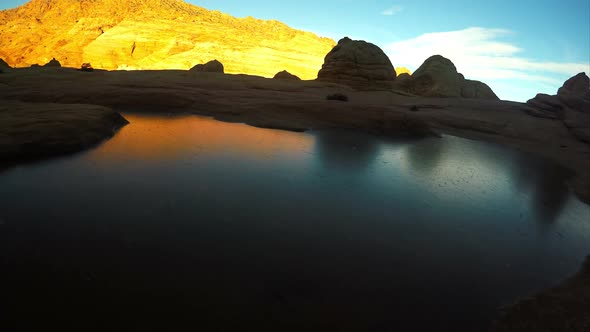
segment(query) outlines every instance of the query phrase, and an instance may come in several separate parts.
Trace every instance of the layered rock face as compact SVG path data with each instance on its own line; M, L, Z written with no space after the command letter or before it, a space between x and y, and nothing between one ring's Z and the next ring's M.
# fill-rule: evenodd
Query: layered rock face
M54 57L64 66L78 68L84 63L91 63L97 69L187 69L215 58L225 64L225 72L250 74L271 77L280 70L286 70L304 79L314 79L323 62L324 57L336 43L332 39L318 37L314 34L293 29L278 21L267 21L250 18L239 19L216 11L211 11L176 0L33 0L15 9L0 11L0 57L13 67L27 67L33 64L46 63Z
M429 58L410 76L398 77L394 85L394 89L405 92L421 96L432 97L456 97L500 100L493 91L484 83L478 81L465 79L463 75L457 72L455 65L448 59L439 55L434 55Z
M396 74L395 70L390 60L380 48L373 44L362 41L354 41L346 37L339 41L337 45L327 54L321 69L318 73L317 79L320 81L331 82L348 85L356 89L362 90L375 89L390 89L393 81L395 80Z
M534 98L527 101L528 106L527 113L533 116L564 121L565 125L576 138L584 142L590 143L590 78L584 73L579 73L566 81L558 91L557 95L537 94Z

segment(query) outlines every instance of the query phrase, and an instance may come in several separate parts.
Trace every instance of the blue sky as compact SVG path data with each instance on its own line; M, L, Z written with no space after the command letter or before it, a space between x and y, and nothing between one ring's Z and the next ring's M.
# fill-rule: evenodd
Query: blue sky
M468 78L480 80L488 84L503 99L523 101L532 97L538 92L554 94L566 79L581 71L590 72L590 0L492 0L483 1L453 0L378 0L374 1L334 0L307 0L289 1L252 0L246 1L224 0L188 0L188 2L210 9L218 10L239 17L251 16L264 19L277 19L293 27L314 32L337 40L344 36L368 41L377 44L388 54L394 66L404 66L414 71L429 55L440 54L451 59L460 71ZM14 7L27 2L22 0L0 0L0 8Z

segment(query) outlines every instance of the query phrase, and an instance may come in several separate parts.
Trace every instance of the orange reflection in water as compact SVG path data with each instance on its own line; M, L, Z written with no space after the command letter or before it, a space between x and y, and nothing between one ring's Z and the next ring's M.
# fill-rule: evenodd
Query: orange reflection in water
M117 158L158 159L173 159L184 155L231 152L235 153L246 154L252 157L265 157L276 152L287 151L291 156L304 153L313 147L313 137L310 135L285 131L257 128L243 124L222 122L208 118L191 115L184 115L176 116L123 114L130 124L123 128L111 139L94 151L90 157L94 160L101 160Z

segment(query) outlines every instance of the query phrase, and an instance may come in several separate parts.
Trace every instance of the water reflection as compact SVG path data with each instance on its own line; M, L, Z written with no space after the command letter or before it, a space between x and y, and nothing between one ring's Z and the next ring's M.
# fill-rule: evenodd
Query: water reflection
M66 311L70 317L82 317L85 301L99 307L114 306L116 315L131 312L139 317L153 317L125 299L148 303L167 323L176 321L168 313L177 312L193 320L211 319L217 330L237 330L217 326L225 322L221 317L244 315L243 325L253 326L250 313L266 323L270 314L282 323L302 322L301 330L337 329L368 330L366 322L373 322L377 330L409 330L401 326L405 321L424 330L455 330L459 326L471 331L483 331L498 305L555 283L578 269L579 259L588 254L590 208L564 193L564 180L557 169L508 149L452 137L411 141L392 141L373 136L347 132L292 133L219 122L202 117L152 117L129 114L130 125L97 149L70 157L16 168L0 175L0 217L7 223L0 226L0 271L9 271L14 277L0 284L0 293L13 292L6 302L23 299L17 309L30 319L30 313L45 312L56 317ZM546 217L567 241L538 232L537 215ZM32 285L47 285L48 294L25 294ZM55 298L71 298L76 305L64 302L56 306Z
M443 139L429 139L423 144L411 144L419 142L409 142L406 147L405 154L412 169L424 175L429 175L437 168L446 149L445 147L448 141Z
M543 229L557 221L570 195L566 182L573 174L555 164L547 163L543 162L537 158L520 153L513 153L513 162L509 170L512 176L512 182L517 190L523 193L528 197L534 213L534 217L538 223Z
M132 124L123 128L110 141L91 153L89 157L98 162L106 162L123 158L128 159L134 158L145 160L173 160L178 158L183 159L190 156L222 153L230 151L237 154L246 155L252 158L262 159L283 151L301 151L308 150L312 143L312 138L308 135L303 135L290 132L262 129L254 131L252 127L242 124L227 124L221 129L220 122L209 118L192 116L188 114L163 117L159 115L125 114L125 118Z
M364 170L374 161L380 145L379 141L376 137L355 132L336 130L329 130L327 131L320 131L314 134L315 141L314 148L314 152L320 162L325 169L355 171L360 171Z
M513 199L525 202L533 213L532 219L545 227L557 221L564 206L570 196L566 183L570 175L568 171L557 165L513 150L489 144L472 142L452 137L444 137L444 139L426 139L414 144L405 145L402 153L401 164L408 172L416 174L426 185L429 191L435 192L442 200L451 197L462 200L491 199L490 195L495 197L491 204L499 200ZM524 195L516 196L517 191Z

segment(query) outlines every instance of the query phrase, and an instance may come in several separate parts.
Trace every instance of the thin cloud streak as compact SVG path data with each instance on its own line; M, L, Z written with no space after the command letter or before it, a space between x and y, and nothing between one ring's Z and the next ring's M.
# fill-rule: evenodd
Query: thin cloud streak
M394 64L415 69L428 57L435 54L439 54L449 58L466 77L482 80L489 79L513 79L542 81L554 84L556 80L550 77L556 74L570 76L580 72L590 70L590 63L540 61L524 58L516 55L523 50L515 45L497 40L513 32L503 29L492 29L477 27L471 27L466 29L454 31L427 33L411 39L390 43L383 48Z

